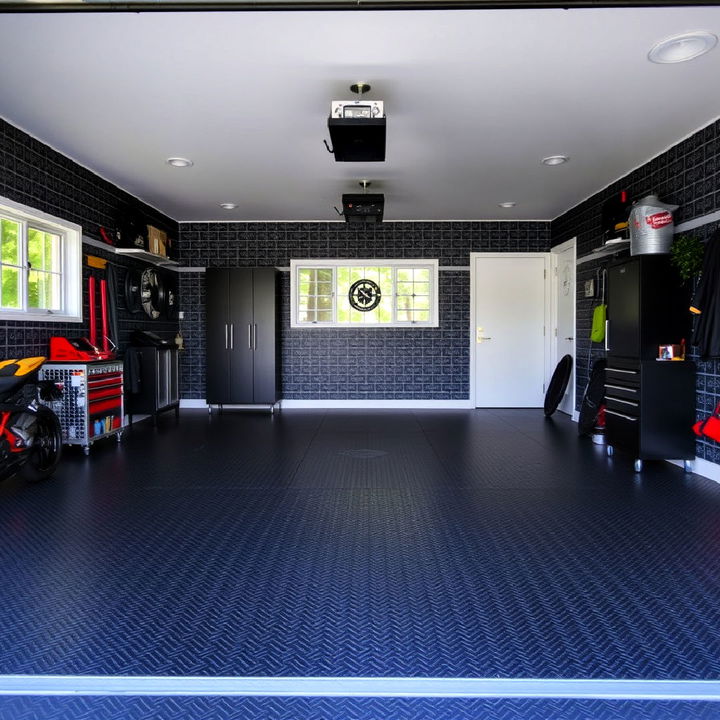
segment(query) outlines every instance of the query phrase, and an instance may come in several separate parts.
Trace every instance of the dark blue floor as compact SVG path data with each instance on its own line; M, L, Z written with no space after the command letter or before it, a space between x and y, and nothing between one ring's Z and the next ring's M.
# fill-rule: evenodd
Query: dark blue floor
M506 699L480 700L389 698L346 699L338 698L215 698L87 697L23 698L0 698L0 720L716 720L720 715L719 704L707 702L621 701L613 700L528 700Z
M97 443L89 457L69 451L56 480L31 487L14 480L0 487L0 673L363 676L712 679L720 678L720 485L665 463L647 463L642 476L632 473L631 458L606 459L602 448L577 438L576 426L560 415L547 422L539 410L423 412L284 412L279 415L182 413L180 421L162 416L158 430L142 423L128 433L122 445ZM57 699L69 717L140 717L152 703L178 703L179 713L201 699L134 699L137 715L112 714L114 698ZM441 709L459 701L407 700L409 717L465 717L458 711ZM34 717L31 707L48 699L1 700L0 717ZM616 718L617 702L596 714L550 714L552 718ZM358 713L339 716L365 718L362 702L346 700ZM201 701L236 707L242 701L220 698ZM81 714L82 703L96 705L98 714ZM698 703L687 717L709 717ZM534 718L531 700L526 713L499 716ZM226 717L265 717L247 711ZM437 715L422 714L436 701Z

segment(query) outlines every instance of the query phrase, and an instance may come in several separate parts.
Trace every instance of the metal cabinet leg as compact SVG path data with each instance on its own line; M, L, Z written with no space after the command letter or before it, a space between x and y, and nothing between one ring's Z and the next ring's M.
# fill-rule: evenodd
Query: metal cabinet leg
M634 468L635 472L641 472L643 467L643 463L642 459L637 458L639 459L635 459L634 464Z
M688 473L692 473L694 469L693 462L690 460L684 460L683 467L684 468L684 472Z
M614 454L614 447L611 445L607 445L606 448L606 452L608 457L612 457Z

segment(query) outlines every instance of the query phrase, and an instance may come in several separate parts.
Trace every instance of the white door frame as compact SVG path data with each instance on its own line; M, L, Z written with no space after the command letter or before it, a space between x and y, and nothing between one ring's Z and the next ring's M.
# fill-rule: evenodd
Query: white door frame
M544 310L545 322L545 345L544 349L545 359L544 375L546 379L546 388L550 378L551 368L551 334L550 329L552 317L552 261L550 252L470 252L470 329L469 376L470 398L473 408L477 408L476 399L476 306L477 297L476 258L506 258L510 257L523 258L530 257L534 258L541 257L545 258L545 306Z
M558 308L560 288L560 283L558 275L558 255L569 249L573 249L573 286L575 290L575 296L572 303L573 311L572 315L573 319L574 336L572 357L573 361L572 370L569 382L572 396L572 418L577 421L576 398L577 317L577 268L576 264L577 252L577 237L573 237L565 242L551 248L553 270L552 274L553 278L552 297L553 301L552 312L553 339L552 346L552 366L553 370L560 360L558 349L559 340L558 333Z

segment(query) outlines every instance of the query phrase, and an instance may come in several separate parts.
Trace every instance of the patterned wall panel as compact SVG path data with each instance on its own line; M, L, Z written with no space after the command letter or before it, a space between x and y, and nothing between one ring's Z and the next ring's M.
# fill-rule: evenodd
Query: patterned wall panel
M467 399L469 395L469 270L440 270L440 327L417 329L290 329L289 273L281 273L282 309L281 337L282 359L282 396L286 399ZM292 258L438 258L441 267L468 268L470 251L548 251L550 244L549 222L396 222L358 228L336 222L332 223L189 223L180 225L179 257L183 265L206 267L275 265L288 268ZM188 347L183 359L181 394L182 398L205 398L204 274L181 273L181 297L185 317L180 325Z
M716 121L591 197L562 215L552 222L552 241L555 245L577 236L577 257L587 256L602 244L601 234L601 208L607 199L625 189L633 199L655 191L662 200L680 205L675 214L675 223L679 224L720 210L720 121ZM605 356L604 346L589 339L593 308L600 300L585 298L583 293L584 281L593 277L614 259L606 257L579 265L577 276L577 403L579 408L587 381L589 367L596 358ZM698 363L696 407L698 417L708 415L720 399L720 360L701 361L692 351L690 357ZM698 441L697 456L713 462L720 462L720 448L715 442ZM688 232L704 240L717 228L718 222L711 222Z
M120 213L127 207L146 218L148 223L167 231L171 237L177 237L178 227L176 222L17 128L0 119L0 196L81 225L85 236L100 240L99 227L114 228ZM9 357L47 354L47 339L52 335L83 336L88 334L87 320L82 323L50 323L0 320L0 357ZM132 329L139 327L151 330L169 339L177 332L178 322L152 321L143 315L132 315L126 312L121 292L118 299L120 343L123 348ZM147 267L143 263L103 252L91 246L84 246L84 252L108 258L117 265L120 290L128 267ZM87 297L85 297L83 317L87 319ZM89 275L88 267L84 266L84 283Z

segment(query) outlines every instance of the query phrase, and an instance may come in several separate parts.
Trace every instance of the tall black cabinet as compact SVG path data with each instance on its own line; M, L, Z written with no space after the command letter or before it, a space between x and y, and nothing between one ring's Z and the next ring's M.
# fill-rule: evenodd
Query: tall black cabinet
M277 297L277 274L274 268L231 268L227 269L208 269L206 273L206 315L207 319L206 358L206 394L208 405L274 405L279 398L277 323L278 302Z
M690 469L689 461L695 457L695 443L692 428L695 418L695 364L688 361L658 361L658 345L677 344L688 338L689 328L688 295L667 255L640 255L610 266L608 272L608 321L605 340L607 353L605 397L606 401L606 434L608 455L612 455L616 446L635 455L635 471L641 471L643 459L684 459L686 471Z

